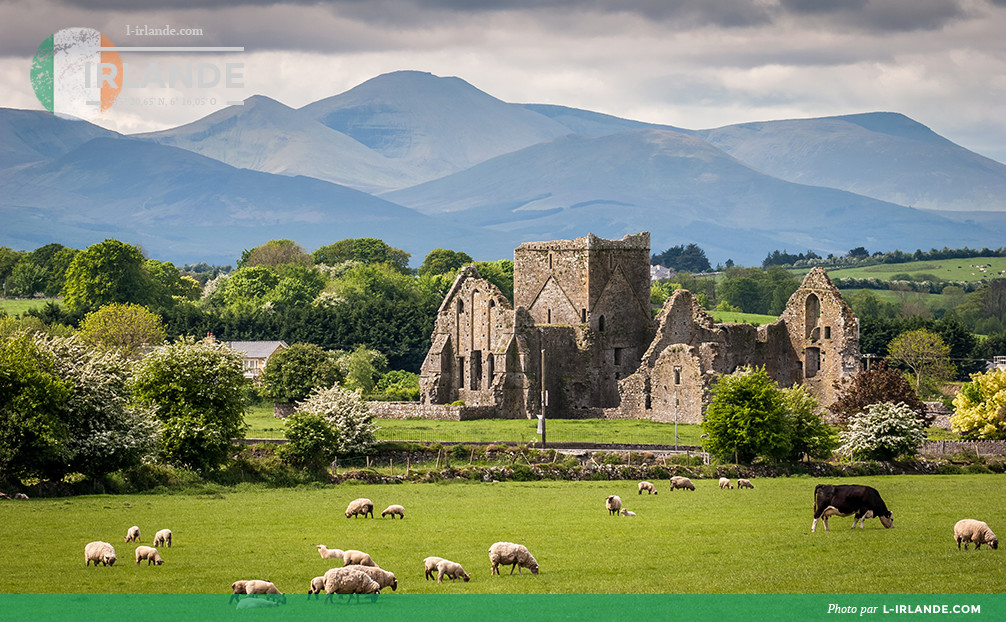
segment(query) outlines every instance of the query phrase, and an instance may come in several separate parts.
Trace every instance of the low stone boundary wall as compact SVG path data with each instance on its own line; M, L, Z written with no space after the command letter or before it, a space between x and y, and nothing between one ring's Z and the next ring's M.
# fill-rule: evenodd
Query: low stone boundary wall
M494 406L464 406L456 405L424 404L417 402L366 402L374 417L392 419L421 418L435 420L448 420L459 421L497 418L497 412Z
M919 453L926 455L942 455L966 453L972 453L981 456L997 456L1006 455L1006 441L1000 440L974 441L956 441L944 440L942 441L928 441L920 448Z

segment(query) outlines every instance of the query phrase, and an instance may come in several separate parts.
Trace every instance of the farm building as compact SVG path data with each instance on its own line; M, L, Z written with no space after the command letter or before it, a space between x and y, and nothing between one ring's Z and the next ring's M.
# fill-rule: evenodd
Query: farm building
M269 360L275 353L288 347L284 341L232 341L227 343L228 347L242 354L243 360L243 372L245 377L254 380L262 374Z

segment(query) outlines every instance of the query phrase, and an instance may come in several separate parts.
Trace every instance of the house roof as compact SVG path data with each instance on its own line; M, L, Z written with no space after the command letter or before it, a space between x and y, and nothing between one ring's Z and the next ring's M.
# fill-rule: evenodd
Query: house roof
M278 350L282 348L286 348L289 346L283 341L232 341L227 343L230 348L243 354L245 358L268 358Z

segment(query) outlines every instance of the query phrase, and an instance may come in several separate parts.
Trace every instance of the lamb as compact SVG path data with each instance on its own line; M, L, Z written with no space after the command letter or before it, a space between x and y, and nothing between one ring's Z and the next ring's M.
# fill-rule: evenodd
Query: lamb
M30 498L24 493L17 493L14 497L15 500L27 500Z
M138 542L140 539L140 530L138 526L132 526L127 530L127 534L124 537L124 542Z
M362 572L378 583L382 589L390 586L393 591L397 590L397 579L393 573L382 569L376 566L351 565L346 568L348 568Z
M92 561L96 568L100 562L103 566L113 566L116 560L116 556L114 548L111 544L101 541L95 541L88 543L85 547L85 566L89 566Z
M156 565L162 565L164 562L160 556L156 548L144 546L140 546L135 549L135 554L136 564L140 565L141 560L148 560L148 567L152 562Z
M627 517L635 517L636 515L635 513L624 508L621 511L621 515Z
M254 595L261 594L269 596L279 596L278 601L285 604L287 599L272 582L264 580L249 580L245 582L245 594L250 595Z
M465 582L469 582L470 576L463 568L461 564L445 559L441 559L437 565L438 574L437 579L437 583L442 583L442 579L445 575L453 582L460 577Z
M496 542L489 548L489 555L491 563L491 574L499 574L499 565L512 565L511 574L516 567L521 574L520 568L527 568L531 570L532 574L538 575L539 567L537 561L524 545L507 542Z
M350 502L350 503L347 507L345 514L347 518L359 515L367 516L369 514L372 519L374 517L373 512L374 505L371 500L364 498L359 498Z
M394 504L396 505L391 505L382 512L382 518L388 515L392 515L393 520L396 515L403 519L404 519L404 507L400 505Z
M324 576L325 581L326 603L332 600L332 594L370 594L377 595L380 591L380 585L369 576L359 570L343 568L330 569Z
M228 601L228 605L235 600L241 601L239 597L246 594L245 587L249 580L239 580L232 583L232 594Z
M425 576L426 580L433 578L433 574L436 569L439 562L445 559L440 557L435 556L431 556L424 559L425 572Z
M657 491L655 487L651 482L646 481L642 481L638 483L638 494L642 494L643 490L647 490L648 494L657 494Z
M318 544L320 545L315 545L322 559L343 559L344 551L340 549L330 549L325 545Z
M616 495L609 495L606 499L606 507L610 515L613 515L617 516L620 510L622 505L620 497Z
M325 576L317 576L312 579L310 583L309 592L308 590L309 601L311 595L315 595L317 599L321 593L325 588Z
M162 529L156 532L152 545L154 547L165 545L170 548L172 543L172 533L170 529Z
M977 551L982 544L987 544L993 549L998 549L998 539L985 522L973 519L962 519L955 524L954 529L954 538L960 551L962 541L964 545L966 551L969 543L975 543Z
M725 488L730 489L734 489L729 479L725 477L721 477L719 480L719 487L721 490Z
M736 481L737 489L741 489L746 488L754 489L753 484L747 479L739 479Z
M695 487L689 478L681 476L672 476L670 479L670 490L672 491L678 488L695 491Z
M357 565L377 567L378 566L367 553L355 550L345 550L343 556L344 562L344 566Z

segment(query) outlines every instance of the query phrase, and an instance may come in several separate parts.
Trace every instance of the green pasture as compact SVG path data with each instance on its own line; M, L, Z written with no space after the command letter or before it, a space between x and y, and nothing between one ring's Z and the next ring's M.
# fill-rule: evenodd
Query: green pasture
M738 312L730 312L714 310L710 312L714 319L718 323L736 323L760 325L774 322L778 320L778 316Z
M755 490L719 490L714 480L695 480L697 491L670 491L666 480L658 482L659 495L637 495L635 481L472 483L319 486L293 489L209 488L199 495L90 496L3 502L4 526L0 533L5 569L0 575L1 593L154 594L226 594L235 579L267 578L296 599L305 599L309 581L340 562L320 558L313 545L363 550L399 578L398 591L382 597L391 600L403 594L647 593L896 594L1000 594L1006 591L1006 553L987 549L958 551L951 535L955 521L968 517L986 520L994 530L1006 530L1004 475L866 476L853 481L877 487L895 516L895 529L885 530L876 519L867 520L867 529L851 531L852 518L831 518L832 531L810 532L814 486L823 481L809 478L754 479ZM500 539L526 544L540 565L540 574L489 575L488 547ZM174 530L173 548L162 550L164 566L134 565L134 544L121 541L128 527L137 524L147 545L160 527ZM433 554L460 562L472 576L470 583L438 584L423 579L423 558ZM120 559L113 567L84 567L83 548L92 539L113 543ZM347 502L365 496L375 502L377 519L344 518ZM635 518L610 517L603 504L608 494L619 494ZM380 519L379 511L393 502L406 506L405 520Z
M878 264L864 267L833 269L827 269L830 278L872 278L887 280L897 274L922 275L926 274L935 276L937 280L950 281L978 281L1004 277L999 275L999 271L1006 271L1006 257L951 259L928 261L921 261L893 264ZM808 269L800 269L798 273L805 274ZM982 272L977 266L984 266L986 271Z
M6 313L7 315L14 316L20 315L32 309L40 309L45 306L48 302L54 302L61 305L63 300L59 298L27 299L10 299L0 298L0 314Z

